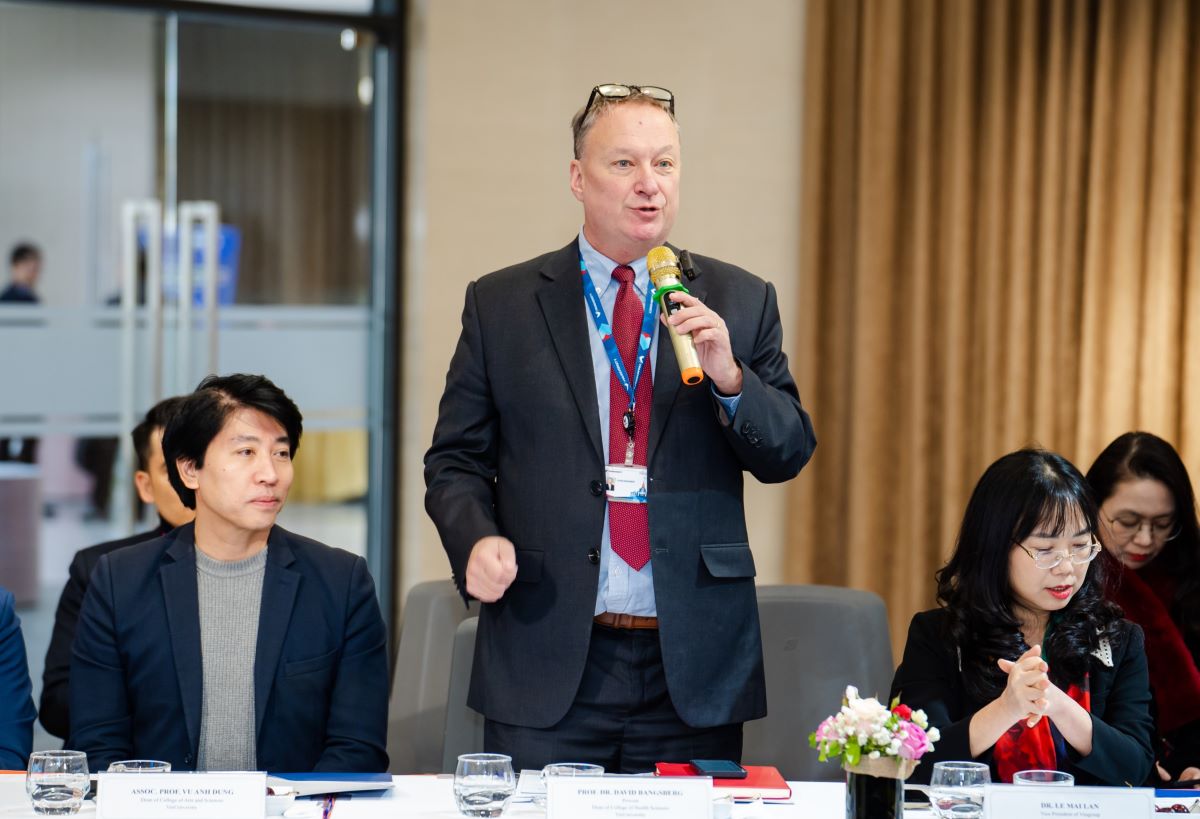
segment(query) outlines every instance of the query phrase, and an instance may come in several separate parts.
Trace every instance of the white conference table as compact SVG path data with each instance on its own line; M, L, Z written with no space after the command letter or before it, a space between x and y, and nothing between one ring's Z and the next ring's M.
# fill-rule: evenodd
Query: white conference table
M360 795L339 798L333 808L332 819L391 819L399 815L409 819L460 819L452 795L452 776L395 776L393 789L374 796ZM735 804L732 816L737 819L842 819L844 812L845 786L841 783L790 782L793 794L789 803L753 804ZM36 817L25 793L23 774L0 774L0 819L32 819ZM285 819L320 819L321 802L300 800L285 814ZM502 816L506 818L545 817L544 809L529 803L512 802ZM931 819L934 815L928 810L907 810L904 819ZM87 801L77 815L83 819L95 819L95 804ZM1155 801L1161 806L1185 800L1189 805L1192 800L1160 798Z
M330 819L391 819L402 814L407 819L459 819L452 792L453 776L395 776L393 788L378 795L361 794L337 798ZM758 817L769 819L843 819L845 786L841 783L792 783L793 796L789 804L735 804L733 812L735 819ZM0 819L33 819L35 815L25 792L23 775L0 775ZM300 800L285 814L286 819L320 819L320 802ZM503 814L504 818L545 817L544 808L528 803L512 802ZM82 819L95 819L95 803L88 801L77 815ZM907 811L905 819L927 819L933 815L927 811Z

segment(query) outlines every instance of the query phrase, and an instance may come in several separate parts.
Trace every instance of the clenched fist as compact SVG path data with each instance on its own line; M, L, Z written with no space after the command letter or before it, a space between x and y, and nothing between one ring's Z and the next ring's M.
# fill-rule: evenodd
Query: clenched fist
M469 595L485 603L498 601L517 576L517 568L514 545L509 539L499 536L488 536L481 539L473 546L466 569L466 589Z

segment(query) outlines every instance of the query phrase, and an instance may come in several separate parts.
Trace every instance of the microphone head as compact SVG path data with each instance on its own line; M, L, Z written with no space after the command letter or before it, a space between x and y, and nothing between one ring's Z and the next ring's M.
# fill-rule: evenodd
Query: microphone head
M681 277L678 260L674 252L668 246L659 246L651 249L647 255L647 261L649 276L655 287L659 287L664 279L673 278L678 282Z

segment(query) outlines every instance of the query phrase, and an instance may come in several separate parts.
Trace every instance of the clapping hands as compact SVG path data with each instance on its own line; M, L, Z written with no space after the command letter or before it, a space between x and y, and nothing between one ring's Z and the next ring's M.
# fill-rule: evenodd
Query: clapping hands
M1033 727L1047 712L1050 706L1049 696L1053 686L1049 679L1047 663L1041 658L1041 646L1036 644L1014 661L998 659L999 668L1008 674L1008 682L1003 697L1007 704L1015 715L1014 720L1024 719L1028 727Z

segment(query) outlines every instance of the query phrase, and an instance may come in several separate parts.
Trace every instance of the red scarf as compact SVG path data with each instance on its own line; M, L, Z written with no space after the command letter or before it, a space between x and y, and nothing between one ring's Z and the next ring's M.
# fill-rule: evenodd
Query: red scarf
M1019 720L994 744L993 755L1000 782L1011 783L1015 773L1025 770L1056 770L1058 755L1055 736L1052 731L1049 718L1042 717L1033 728L1029 728L1024 719ZM1067 695L1090 713L1090 691L1089 676L1085 674L1082 686L1070 684Z
M1110 571L1109 597L1124 610L1125 617L1141 626L1145 635L1145 645L1151 686L1157 705L1157 724L1160 733L1167 733L1200 718L1200 673L1180 630L1170 616L1169 608L1175 589L1175 580L1155 563L1140 570L1132 570L1114 560L1105 567Z

